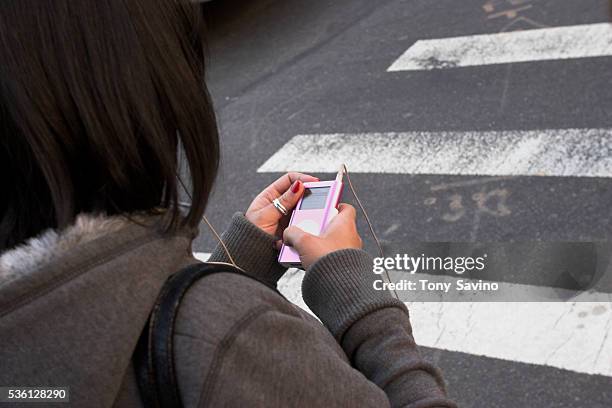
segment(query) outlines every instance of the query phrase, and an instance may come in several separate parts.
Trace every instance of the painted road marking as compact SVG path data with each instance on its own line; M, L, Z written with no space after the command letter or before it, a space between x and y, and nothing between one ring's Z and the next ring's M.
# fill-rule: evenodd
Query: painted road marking
M581 373L602 375L612 377L612 298L606 302L412 302L405 302L409 308L416 342L423 346L512 361L553 367ZM304 303L301 294L301 283L304 271L294 269L287 272L279 282L278 289L288 299L311 313ZM533 291L540 291L543 287L533 287ZM599 294L600 298L610 294Z
M555 303L551 302L468 302L464 303L408 303L416 340L420 345L513 361L554 367L581 373L612 376L612 302Z
M388 68L388 72L399 71L428 70L459 67L537 61L612 56L612 23L597 23L520 31L447 38L420 40L413 45Z
M346 134L308 134L295 136L259 167L258 172L280 172L293 171L335 173L339 163L346 163L350 172L358 173L425 174L511 176L612 177L612 129L549 129L545 130L465 132L405 132Z
M193 253L193 254L196 259L201 261L202 262L206 262L208 259L210 255L210 253L196 252Z

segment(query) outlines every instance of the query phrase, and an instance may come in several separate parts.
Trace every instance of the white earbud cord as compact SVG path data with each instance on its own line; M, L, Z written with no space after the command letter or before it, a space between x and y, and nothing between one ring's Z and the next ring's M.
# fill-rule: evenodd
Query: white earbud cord
M343 163L341 167L343 171L346 176L349 187L363 215L378 249L379 255L382 258L384 258L384 252L381 244L375 232L372 224L369 217L356 192L352 184L347 166ZM389 272L385 268L384 270L387 283L391 283ZM399 300L398 294L394 288L393 293L395 298Z
M202 218L215 238L219 243L222 247L230 263L220 262L213 262L216 264L220 264L225 265L232 266L238 269L243 272L246 272L238 266L220 235L217 232L210 221L209 221L205 215L203 215ZM181 178L177 174L177 178L183 189L192 202L192 197ZM191 203L179 202L179 205L187 208L191 207Z

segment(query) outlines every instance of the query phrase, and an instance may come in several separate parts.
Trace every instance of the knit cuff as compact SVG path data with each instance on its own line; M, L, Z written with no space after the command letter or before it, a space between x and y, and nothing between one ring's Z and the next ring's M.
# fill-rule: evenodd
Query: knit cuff
M286 272L286 268L282 267L278 262L278 252L274 246L276 240L273 236L266 233L250 222L243 214L238 212L233 215L230 225L222 235L222 239L238 266L244 270L247 274L256 278L275 288L278 281L282 275ZM208 260L213 261L230 262L222 246L218 244Z
M387 290L374 290L373 285L374 280L381 279L379 275L375 275L372 270L373 264L372 258L365 251L354 249L347 249L333 252L321 258L312 265L306 273L302 285L302 294L305 302L309 307L321 320L339 342L346 331L357 321L368 314L380 309L388 307L398 307L404 310L403 302L393 298Z

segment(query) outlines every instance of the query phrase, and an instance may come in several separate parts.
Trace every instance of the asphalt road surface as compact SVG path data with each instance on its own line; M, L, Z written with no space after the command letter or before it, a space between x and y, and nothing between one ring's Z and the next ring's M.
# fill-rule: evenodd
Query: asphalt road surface
M406 252L410 242L427 241L608 241L612 234L612 41L606 40L609 2L600 0L437 0L340 0L330 1L216 0L205 5L210 34L209 84L218 114L223 149L222 168L207 213L218 229L224 228L235 211L244 211L253 197L287 168L313 171L323 179L332 177L328 170L347 160L354 183L389 254ZM424 344L424 353L444 370L450 394L463 407L612 407L612 302L554 306L504 304L495 314L478 304L470 306L470 317L444 318L438 305L415 305L412 315L417 343ZM541 47L532 55L523 55L522 50L504 49L497 34L544 30L516 39ZM193 251L210 252L215 242L203 226ZM325 157L327 141L339 133L338 157ZM368 249L373 250L363 222L359 221ZM460 306L444 304L448 317ZM457 158L453 145L470 155Z

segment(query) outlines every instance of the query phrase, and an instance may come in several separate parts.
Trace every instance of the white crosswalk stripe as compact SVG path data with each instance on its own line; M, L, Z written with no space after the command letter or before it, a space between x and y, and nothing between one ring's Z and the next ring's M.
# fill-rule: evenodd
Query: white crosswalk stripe
M425 174L522 176L612 177L612 129L549 129L545 130L466 132L403 132L344 134L308 134L295 136L259 167L258 172L284 172L294 170L309 172L335 172L339 163L346 163L350 171L356 173Z
M522 62L612 56L612 24L606 23L580 25L538 29L531 30L436 39L419 40L413 45L388 68L389 72L398 71L429 70L436 69Z

